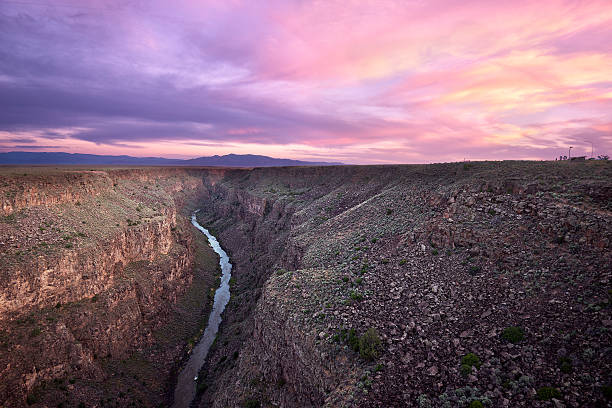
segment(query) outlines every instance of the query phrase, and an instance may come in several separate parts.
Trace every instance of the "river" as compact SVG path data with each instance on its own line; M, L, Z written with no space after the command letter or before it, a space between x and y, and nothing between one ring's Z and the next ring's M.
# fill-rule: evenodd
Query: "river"
M174 394L174 401L173 408L188 408L196 395L196 388L197 382L194 380L203 364L218 331L219 326L222 320L221 316L230 298L230 288L229 284L231 273L232 265L227 254L221 247L217 239L205 228L198 223L196 217L198 210L193 213L191 219L192 224L206 236L213 249L220 257L220 264L222 272L220 287L215 291L213 308L209 317L208 323L203 334L197 344L194 348L188 361L179 373L177 383Z

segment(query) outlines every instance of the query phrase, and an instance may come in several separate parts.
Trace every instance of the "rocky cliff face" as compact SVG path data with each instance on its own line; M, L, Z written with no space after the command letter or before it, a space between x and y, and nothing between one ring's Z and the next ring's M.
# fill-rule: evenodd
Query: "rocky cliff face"
M476 400L487 406L547 406L552 399L559 406L605 406L610 384L610 246L611 229L610 196L611 165L604 163L475 163L450 165L312 169L256 169L249 173L227 173L210 194L210 210L204 220L217 231L236 264L232 298L216 345L205 368L207 387L200 406L229 406L464 406ZM365 335L374 331L375 340Z
M186 216L204 192L202 171L194 172L187 169L132 169L85 171L57 170L45 174L35 171L21 176L25 179L14 184L15 174L3 174L4 217L0 223L0 259L2 264L0 302L1 373L0 400L5 407L38 403L92 402L92 398L109 398L121 405L140 399L140 405L156 405L165 399L164 393L173 363L180 356L187 339L159 340L161 331L194 279L194 263L203 250L209 258L214 259L212 252L197 246ZM153 348L157 351L137 358L164 365L164 375L146 385L143 379L136 380L137 385L113 386L118 371L135 371L124 361ZM152 397L129 394L123 389L131 387L140 394L150 392L152 387L160 387ZM208 285L213 285L216 268L213 263L208 266ZM199 303L203 308L208 302L206 287ZM192 336L199 327L191 323ZM147 370L141 370L133 376L144 375ZM201 320L200 312L196 312L195 320ZM99 389L110 388L106 393Z

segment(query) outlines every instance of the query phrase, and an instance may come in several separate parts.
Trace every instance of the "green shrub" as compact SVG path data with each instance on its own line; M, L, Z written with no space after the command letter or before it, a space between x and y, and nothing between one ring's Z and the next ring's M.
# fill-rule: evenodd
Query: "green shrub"
M510 326L505 329L502 333L502 338L506 341L514 344L518 343L524 339L524 332L522 328L520 327Z
M467 364L462 364L460 368L460 374L466 377L472 373L472 366Z
M26 398L26 401L28 405L32 405L38 402L39 402L40 399L38 395L34 393L31 393L33 394L29 394Z
M355 351L359 351L359 338L356 333L355 329L350 329L348 332L347 339L347 343L349 347Z
M202 381L198 381L196 389L196 393L198 394L202 394L203 393L207 390L208 386L206 382Z
M406 259L402 259L399 263L400 265L404 265L408 262L407 261Z
M556 388L552 387L542 387L537 390L537 398L540 400L545 401L550 400L554 398L557 399L561 399L562 395L560 391Z
M605 398L609 400L612 400L612 386L608 385L604 385L606 386L602 386L602 392Z
M562 373L568 374L572 372L573 370L572 364L570 359L565 357L561 357L559 361L560 369Z
M260 408L261 405L259 400L250 398L245 400L243 406L246 408Z
M479 368L481 364L480 358L477 355L473 353L468 353L463 357L461 361L462 365L468 365L471 367L475 366L473 367Z
M436 256L439 253L437 249L433 249L435 250L432 250L432 255Z
M474 265L469 268L469 274L471 275L475 275L481 272L481 267L476 265Z
M468 408L484 408L484 407L483 403L478 400L474 400L469 404Z
M356 291L352 291L350 296L351 298L352 299L356 301L361 301L363 299L363 295L360 293Z
M5 223L15 223L16 221L16 217L14 213L5 216L1 218Z
M37 336L41 334L41 329L39 327L35 327L30 333L30 337L32 338Z
M376 329L370 328L359 338L359 350L360 356L366 360L373 360L378 357L380 350L381 345L381 341Z

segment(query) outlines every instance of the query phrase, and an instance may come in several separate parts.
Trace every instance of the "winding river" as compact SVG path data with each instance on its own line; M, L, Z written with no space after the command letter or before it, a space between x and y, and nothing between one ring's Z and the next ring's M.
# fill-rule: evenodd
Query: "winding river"
M197 344L194 348L188 361L179 373L177 383L174 394L174 408L188 408L196 395L196 387L197 383L194 379L197 375L204 362L208 352L215 338L222 319L221 315L230 299L230 289L229 282L231 275L232 265L227 254L221 247L217 239L205 228L198 223L196 217L198 210L192 214L191 221L193 225L205 235L213 249L220 257L220 264L222 272L220 287L215 292L213 308L209 317L208 323L202 336Z

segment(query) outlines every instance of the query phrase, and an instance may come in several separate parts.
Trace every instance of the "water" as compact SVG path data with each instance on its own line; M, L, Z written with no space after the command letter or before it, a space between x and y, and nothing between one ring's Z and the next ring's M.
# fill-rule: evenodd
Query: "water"
M221 283L215 294L213 308L210 315L207 326L202 336L197 344L194 348L190 357L187 363L180 372L174 394L174 408L188 408L196 394L196 382L194 378L198 373L204 362L208 352L216 336L220 324L222 320L221 315L225 308L230 298L230 291L229 282L231 275L232 264L229 262L229 258L215 237L211 235L209 231L198 223L196 219L196 214L199 210L192 214L191 221L196 228L205 234L214 251L220 256L220 264L222 272Z

